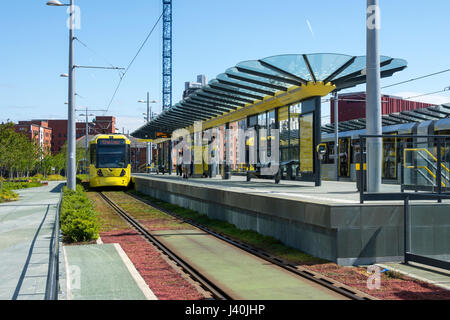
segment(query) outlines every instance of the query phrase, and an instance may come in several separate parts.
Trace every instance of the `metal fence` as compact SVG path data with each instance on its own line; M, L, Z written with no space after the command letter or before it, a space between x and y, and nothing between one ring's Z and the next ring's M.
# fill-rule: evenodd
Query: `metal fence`
M378 138L394 140L396 144L396 156L398 160L400 173L400 185L399 192L390 192L370 193L365 190L364 186L367 178L363 169L359 170L359 180L360 202L371 201L403 201L404 213L404 263L411 261L450 270L450 239L448 239L450 224L450 211L445 207L439 210L429 212L420 207L426 201L435 201L440 203L445 199L450 199L450 136L442 135L360 135L361 146L359 156L359 168L365 168L364 160L365 144L367 138ZM426 244L432 242L433 252L429 252ZM411 201L421 201L421 204L412 205ZM438 220L444 222L439 224Z
M57 205L54 228L53 228L51 249L49 267L49 271L47 279L46 291L45 298L47 300L58 300L59 284L59 251L60 231L60 227L59 220L61 207L63 196L63 188L61 188L59 201Z

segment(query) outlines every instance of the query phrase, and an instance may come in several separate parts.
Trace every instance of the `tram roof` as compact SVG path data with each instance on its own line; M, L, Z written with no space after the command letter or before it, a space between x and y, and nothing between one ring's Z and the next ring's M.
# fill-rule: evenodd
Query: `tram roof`
M242 119L249 115L256 114L278 107L296 103L315 96L324 96L335 90L346 89L366 82L366 56L354 56L332 53L315 53L311 54L289 54L273 56L257 60L243 61L221 73L207 84L170 108L164 111L147 124L132 133L134 137L145 139L155 139L160 135L169 134L178 129L192 127L196 121L201 121L205 129ZM381 77L388 77L407 67L407 61L384 56L380 56Z
M382 116L382 121L383 127L387 127L396 125L400 125L410 123L418 123L426 121L446 119L450 117L450 104L444 104L442 105L432 106L430 107L394 113ZM366 128L365 118L339 122L338 127L339 132L344 132L356 130L362 130ZM323 125L322 128L322 133L334 133L334 123Z

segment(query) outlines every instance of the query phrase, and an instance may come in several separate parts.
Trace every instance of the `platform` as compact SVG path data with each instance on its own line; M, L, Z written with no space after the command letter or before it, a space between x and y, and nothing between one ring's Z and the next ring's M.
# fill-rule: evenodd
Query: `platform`
M420 280L448 290L450 290L450 270L447 270L412 262L407 263L409 264L395 263L391 263L379 264L380 267L383 268L406 275L414 279Z
M67 287L67 300L157 300L157 298L136 270L127 256L118 244L99 244L95 245L71 246L65 246L63 251L66 263Z
M52 234L55 221L57 207L60 197L60 191L63 183L50 181L48 186L20 190L16 191L20 197L19 201L0 204L0 300L41 300L45 299L51 249Z
M254 230L264 235L273 236L288 245L315 256L332 261L342 265L364 265L379 262L403 261L403 202L394 201L386 202L367 202L361 205L355 182L339 182L323 181L322 187L314 187L314 183L294 181L282 181L277 185L271 180L254 179L247 183L245 177L233 176L231 180L213 179L193 179L185 180L174 175L158 175L134 174L136 190L156 198L191 209L217 219L227 221L242 229ZM413 204L415 221L426 220L426 216L434 216L431 220L413 227L423 234L437 234L430 244L420 249L427 251L427 255L437 258L444 256L448 258L448 245L446 239L450 229L450 202L439 203L428 201ZM400 192L400 185L382 185L383 192ZM423 241L418 238L412 242Z

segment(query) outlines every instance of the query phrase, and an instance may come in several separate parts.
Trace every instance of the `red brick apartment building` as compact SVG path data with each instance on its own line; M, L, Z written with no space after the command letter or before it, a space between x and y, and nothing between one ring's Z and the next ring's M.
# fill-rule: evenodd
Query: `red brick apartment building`
M366 118L366 93L364 92L355 93L339 94L338 101L338 122L358 119ZM401 97L392 96L382 94L381 101L382 115L387 115L389 114L425 108L433 106L433 104L430 104L419 102L402 99ZM331 123L334 123L334 99L331 99L330 106Z
M15 127L15 131L25 133L31 141L33 139L44 148L45 152L50 152L53 154L58 154L67 140L68 120L32 120L30 121L20 121ZM109 116L99 116L93 121L88 124L89 135L106 134L114 134L116 131L115 127L116 123L115 117ZM76 138L78 139L86 135L86 122L78 122L76 125Z
M53 129L52 138L51 149L53 154L57 154L61 149L67 140L68 120L48 120L49 126ZM113 134L116 132L115 127L116 121L115 117L109 116L97 116L93 122L88 123L88 129L90 135L104 134ZM86 122L77 122L76 125L76 140L86 135Z
M26 135L30 141L33 141L40 146L45 153L50 153L52 146L52 129L49 125L47 121L35 120L30 121L20 121L15 127L15 132L22 133Z

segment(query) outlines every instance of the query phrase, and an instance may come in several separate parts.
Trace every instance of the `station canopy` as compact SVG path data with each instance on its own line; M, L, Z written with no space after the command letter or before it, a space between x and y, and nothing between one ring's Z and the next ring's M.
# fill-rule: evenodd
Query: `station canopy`
M316 96L327 96L331 91L346 89L366 82L366 56L354 56L330 53L317 53L315 54L290 54L273 56L262 59L241 62L220 74L205 86L199 89L169 109L165 110L150 122L133 133L134 137L145 139L155 139L167 137L177 129L188 128L198 121L211 123L210 127L224 124L249 115L258 113L271 108L297 103L302 100ZM406 60L380 56L381 77L388 77L406 68L407 64Z

